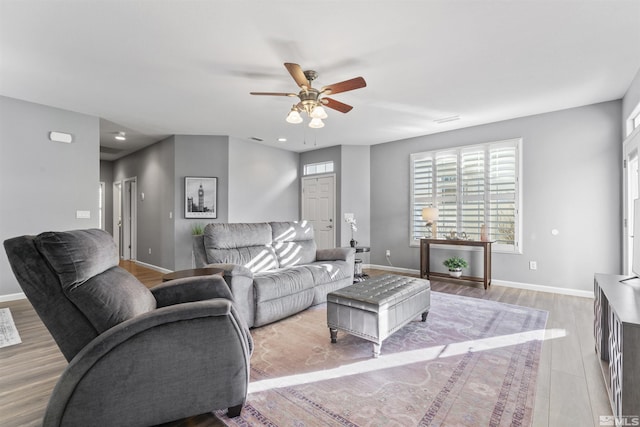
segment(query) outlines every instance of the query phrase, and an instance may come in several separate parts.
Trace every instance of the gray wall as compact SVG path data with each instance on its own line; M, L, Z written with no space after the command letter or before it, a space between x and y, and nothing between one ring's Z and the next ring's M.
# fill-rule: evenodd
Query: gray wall
M409 246L409 155L414 152L521 137L523 141L523 214L523 255L499 253L493 254L493 276L494 280L591 291L594 272L619 273L621 269L621 169L620 165L622 138L620 126L621 101L603 103L496 123L373 146L371 150L371 197L372 249L371 260L373 264L387 265L384 255L385 248L392 250L392 262L397 267L419 269L419 249ZM481 274L477 252L472 259L472 274ZM528 261L537 261L538 269L534 271L528 269ZM556 237L551 234L552 229L560 230Z
M173 270L192 268L191 229L194 223L229 222L229 138L225 136L193 136L177 135L175 139L175 174L173 180L175 188L174 206L176 210L175 219L175 264L170 267L163 266ZM217 177L217 219L184 219L184 178L187 176Z
M0 201L0 240L24 234L37 234L44 231L94 228L98 226L99 139L99 118L0 96ZM4 249L0 256L0 296L22 292L10 269ZM71 133L74 138L73 143L67 144L49 141L48 134L51 130ZM90 210L91 219L76 219L76 210Z
M173 227L172 222L169 218L169 211L173 210L173 205L169 205L166 200L173 195L173 137L172 137L115 161L113 167L113 178L116 183L131 178L136 178L137 192L136 196L137 218L137 252L134 259L150 264L165 267L170 269L173 262L173 242L172 237ZM144 192L144 201L141 197Z
M142 262L170 270L192 268L191 229L195 223L226 222L228 217L228 137L220 136L195 136L175 135L114 162L114 180L118 181L133 177L137 177L137 249L136 259ZM184 218L184 180L186 176L218 177L217 200L218 218L203 220ZM145 196L142 201L142 192Z
M194 224L204 225L210 222L236 222L298 219L299 208L298 154L223 136L176 135L114 162L113 180L117 181L133 177L137 178L137 203L138 211L137 260L149 264L171 270L192 268L191 231ZM217 219L188 219L184 217L184 179L188 176L217 177Z
M344 213L354 213L356 220L357 230L353 235L359 246L370 246L370 205L371 201L370 160L370 147L346 145L342 147L341 176L341 187L340 202L341 210L338 216L338 220L342 225L341 237L338 241L340 246L348 246L351 238L351 231L349 225L344 222ZM363 259L366 264L368 255L358 256Z
M230 137L229 146L229 222L240 222L287 221L299 219L300 182L298 172L299 154Z

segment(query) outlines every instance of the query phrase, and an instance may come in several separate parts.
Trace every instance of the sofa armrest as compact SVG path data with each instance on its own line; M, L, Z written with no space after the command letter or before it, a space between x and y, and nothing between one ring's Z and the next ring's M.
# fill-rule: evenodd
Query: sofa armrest
M206 268L216 268L224 270L223 275L226 277L243 276L252 279L254 275L252 271L248 268L241 265L235 264L216 263L206 264Z
M144 419L151 424L178 419L198 411L204 412L244 404L248 387L251 349L250 335L238 322L231 301L224 299L214 299L165 307L149 312L119 324L97 337L75 356L63 373L55 388L45 414L44 425L80 425L90 417L98 426L113 422L115 416L121 425L132 425L134 421ZM215 396L215 401L206 400L194 409L194 396ZM150 400L149 393L159 388L163 391ZM188 408L190 413L180 413L180 408Z
M224 279L232 293L236 308L246 322L249 327L253 327L254 323L255 303L253 284L254 274L250 269L241 265L220 263L212 263L205 266L222 269Z
M325 249L318 249L316 253L316 261L331 261L340 260L349 262L353 262L355 255L355 248L349 247L337 247L339 248Z
M211 276L199 276L173 280L165 282L152 288L151 291L156 300L158 308L182 303L206 300L217 298L224 298L230 300L234 300L229 288L223 278L217 275Z
M204 235L192 235L192 247L194 259L194 263L196 268L200 268L204 267L207 263L207 259L206 254L204 247Z

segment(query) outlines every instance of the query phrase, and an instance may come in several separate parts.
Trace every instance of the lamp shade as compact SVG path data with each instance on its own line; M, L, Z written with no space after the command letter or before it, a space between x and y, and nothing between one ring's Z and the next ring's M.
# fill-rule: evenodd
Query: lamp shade
M313 118L309 123L309 127L314 128L320 128L324 127L324 124L321 119L317 118Z
M287 117L286 120L288 123L297 124L302 122L303 120L299 113L296 109L292 108Z
M426 207L422 209L422 219L430 223L438 220L439 211L437 207Z
M314 107L310 114L310 117L315 118L322 119L326 119L328 116L326 112L322 106L318 105L319 106Z

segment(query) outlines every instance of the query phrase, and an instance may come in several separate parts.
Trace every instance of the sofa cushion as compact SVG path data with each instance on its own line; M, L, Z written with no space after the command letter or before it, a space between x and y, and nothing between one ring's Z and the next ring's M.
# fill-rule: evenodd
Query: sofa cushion
M241 247L262 246L270 246L272 242L272 231L270 225L266 223L210 223L205 227L204 234L204 240L205 248L222 249L233 249Z
M89 279L80 285L65 290L67 297L82 311L99 333L103 332L118 324L155 309L156 301L149 289L141 283L135 277L125 270L119 267L114 267Z
M295 314L310 307L313 303L314 289L308 289L297 293L279 298L263 302L256 307L254 327L262 326Z
M70 288L110 268L118 265L119 259L115 243L111 235L102 230L94 229L78 230L63 232L45 232L38 235L35 239L35 246L46 260L56 274L63 288Z
M255 304L258 306L263 302L272 300L295 294L305 290L312 289L314 285L312 274L307 268L301 267L295 267L280 269L268 272L257 273L254 277Z
M343 279L352 278L353 272L353 265L345 261L320 261L305 265L304 267L308 269L311 273L315 284L318 285L337 281Z
M314 239L314 233L312 224L306 221L293 221L289 222L274 222L270 223L273 232L272 239L278 262L280 267L286 267L310 263L316 261L316 254L317 246Z
M278 264L275 251L271 245L272 241L271 226L266 223L251 224L247 223L213 223L206 225L204 233L204 243L207 260L209 264L215 263L232 264L242 265L250 269L254 273L278 268Z
M100 333L126 320L155 309L156 301L150 291L131 274L118 267L119 259L115 243L110 235L104 231L95 229L64 232L48 232L40 234L35 240L36 246L58 277L64 294L87 318L96 329Z
M207 249L207 258L209 263L224 264L234 264L244 266L254 273L276 269L278 266L275 252L273 248L269 246L254 246L232 249Z

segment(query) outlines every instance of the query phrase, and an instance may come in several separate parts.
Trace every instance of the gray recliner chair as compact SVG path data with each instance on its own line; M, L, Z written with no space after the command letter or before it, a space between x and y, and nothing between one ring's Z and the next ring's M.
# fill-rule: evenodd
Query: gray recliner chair
M50 332L69 363L52 393L43 421L43 426L150 426L226 408L230 417L239 415L246 400L253 343L244 319L236 312L229 288L220 276L206 276L170 281L149 289L118 265L119 259L114 241L107 232L93 229L62 232L48 232L35 236L23 236L6 240L4 244L12 269L25 294Z

